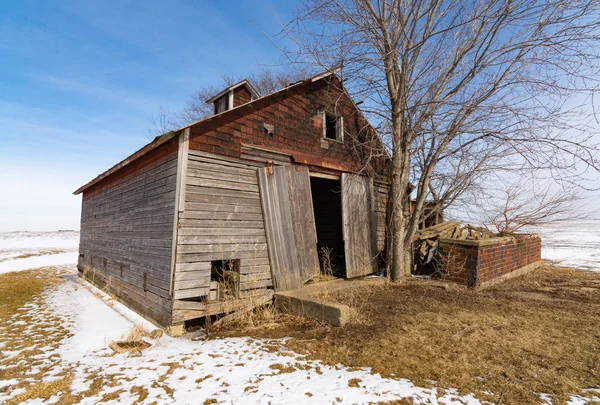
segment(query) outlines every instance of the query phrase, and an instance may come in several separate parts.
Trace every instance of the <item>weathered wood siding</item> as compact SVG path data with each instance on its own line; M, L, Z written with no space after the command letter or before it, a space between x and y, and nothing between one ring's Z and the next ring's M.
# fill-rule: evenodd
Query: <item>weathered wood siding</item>
M230 311L241 306L240 302L262 302L266 296L272 296L272 281L257 176L257 167L263 167L264 163L221 156L198 151L190 150L188 156L187 173L184 188L184 206L179 208L179 218L174 286L173 321L178 322L203 316L208 312L215 314ZM209 294L211 261L240 259L240 293L234 303L208 302L205 297Z
M375 213L373 205L373 179L354 174L342 173L342 210L346 265L346 277L351 278L373 273L377 270L376 262L377 250Z
M153 320L162 326L171 324L170 286L177 166L177 139L164 145L141 161L106 179L84 192L82 203L81 228L78 268L89 281L103 288L144 316Z
M301 288L306 281L318 274L320 270L317 249L317 242L308 168L304 166L294 165L264 168L258 171L260 192L264 215L265 226L267 233L268 248L275 290L282 291Z

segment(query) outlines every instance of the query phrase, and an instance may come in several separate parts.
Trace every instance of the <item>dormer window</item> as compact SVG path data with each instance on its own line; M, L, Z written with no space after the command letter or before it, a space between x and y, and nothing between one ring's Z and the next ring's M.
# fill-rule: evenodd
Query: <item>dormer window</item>
M247 80L244 80L227 88L217 94L205 102L214 104L214 113L219 114L254 100L258 98L259 96L255 89L250 84Z
M230 109L229 102L230 98L228 95L224 95L215 101L214 106L215 104L215 114L219 114Z
M323 134L324 138L341 142L343 141L343 117L328 112L324 112L323 123Z

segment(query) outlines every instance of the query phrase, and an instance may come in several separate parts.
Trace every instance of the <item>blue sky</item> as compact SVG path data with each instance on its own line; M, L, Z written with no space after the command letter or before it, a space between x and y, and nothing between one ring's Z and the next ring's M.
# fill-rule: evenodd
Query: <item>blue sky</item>
M211 83L220 83L221 73L241 75L280 63L280 53L263 32L275 34L280 22L291 19L293 3L285 1L143 1L38 1L21 0L0 2L0 191L0 231L79 229L80 198L72 195L74 190L151 140L148 130L151 116L163 106L176 110L183 106L195 89Z

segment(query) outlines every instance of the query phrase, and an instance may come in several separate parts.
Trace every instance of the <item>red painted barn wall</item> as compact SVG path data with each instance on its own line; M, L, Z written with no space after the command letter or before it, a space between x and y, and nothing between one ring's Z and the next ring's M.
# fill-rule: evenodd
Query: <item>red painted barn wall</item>
M245 86L240 86L233 90L233 108L234 108L251 101L252 97L250 93Z
M236 157L240 156L242 143L291 154L295 162L335 169L342 171L357 171L362 169L371 148L379 154L384 153L374 132L346 94L333 83L322 80L314 83L302 84L269 97L263 98L192 126L190 136L190 149ZM343 143L323 138L323 111L334 112L343 118L345 134ZM384 173L385 159L371 159L370 167L379 173ZM273 135L269 135L265 129L265 124L274 126ZM369 147L357 147L359 141Z

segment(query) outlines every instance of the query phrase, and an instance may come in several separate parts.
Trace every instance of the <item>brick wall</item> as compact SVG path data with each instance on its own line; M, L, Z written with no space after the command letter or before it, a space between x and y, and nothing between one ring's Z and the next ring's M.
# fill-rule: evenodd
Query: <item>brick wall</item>
M245 86L240 86L233 90L233 106L234 108L251 101L252 96Z
M473 287L477 287L524 268L541 260L541 238L537 235L519 235L514 237L506 237L477 241L471 241L448 239L440 239L438 252L440 265L445 279Z
M242 144L270 149L292 155L295 162L342 171L355 171L364 168L365 158L372 149L382 154L381 144L372 129L344 91L340 89L339 83L333 83L326 80L304 83L278 93L241 106L193 125L190 130L190 149L240 158ZM345 133L343 142L323 138L323 111L334 112L343 118ZM379 173L384 173L386 160L381 158L370 160L370 168ZM273 135L268 134L265 129L265 124L274 126ZM367 146L356 147L359 143Z

